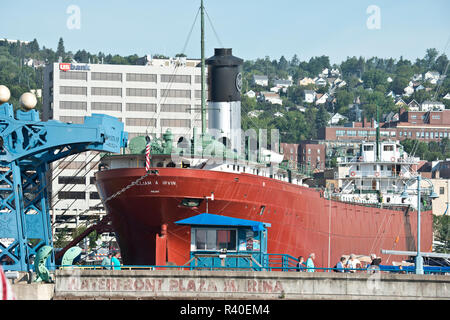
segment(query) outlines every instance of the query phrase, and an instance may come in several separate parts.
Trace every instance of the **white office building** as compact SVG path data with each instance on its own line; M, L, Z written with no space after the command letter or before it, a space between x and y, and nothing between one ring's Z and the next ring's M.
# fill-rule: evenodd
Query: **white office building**
M191 136L193 127L201 128L201 69L198 60L188 60L183 57L173 59L146 59L144 65L124 65L61 63L55 63L45 66L43 96L43 121L53 119L65 122L83 123L84 117L96 113L102 113L116 117L122 121L130 139L136 136L149 134L159 136L170 128L176 140L180 136ZM83 212L100 204L94 179L94 174L97 170L100 157L97 152L88 152L74 155L52 164L51 205L53 217L58 229L65 227L74 228L90 216L94 218L105 214L102 208L89 211L89 215L78 216Z

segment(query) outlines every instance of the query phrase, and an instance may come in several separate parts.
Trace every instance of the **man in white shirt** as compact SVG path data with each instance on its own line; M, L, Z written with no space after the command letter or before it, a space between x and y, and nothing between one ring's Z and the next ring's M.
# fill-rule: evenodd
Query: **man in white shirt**
M361 262L356 258L355 254L351 254L350 257L347 262L346 267L346 268L350 269L347 271L355 273L357 271L354 269L361 268Z

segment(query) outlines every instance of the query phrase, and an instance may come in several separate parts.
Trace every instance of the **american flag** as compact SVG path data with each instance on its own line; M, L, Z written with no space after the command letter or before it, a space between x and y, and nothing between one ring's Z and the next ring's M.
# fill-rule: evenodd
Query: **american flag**
M10 284L8 280L7 280L2 268L0 267L0 300L15 300L15 298Z
M149 172L150 170L150 143L147 143L146 148L146 171Z

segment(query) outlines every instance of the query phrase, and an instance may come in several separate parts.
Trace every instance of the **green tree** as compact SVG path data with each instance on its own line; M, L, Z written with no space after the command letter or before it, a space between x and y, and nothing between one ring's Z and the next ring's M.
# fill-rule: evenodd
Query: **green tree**
M65 51L63 38L61 37L60 36L57 48L56 54L58 57L62 57L64 60L65 55Z
M354 99L354 97L353 93L349 92L346 90L340 90L336 92L336 100L335 111L341 113L341 111L344 107L348 107L348 105L352 103Z
M316 117L315 125L316 129L316 137L318 134L319 130L327 126L327 124L330 118L330 116L324 105L325 104L321 104L317 112Z
M364 87L367 88L371 88L375 89L377 85L383 85L387 84L387 75L384 71L376 69L372 70L370 70L364 73L362 77L362 79L364 82Z
M450 250L450 216L448 211L446 215L438 216L434 215L433 218L434 241L436 244L434 247L434 252L443 253L448 253Z
M39 52L39 45L36 39L36 37L29 45L30 51L34 53L35 53Z
M403 94L404 92L404 88L407 87L407 86L409 82L408 78L399 76L396 76L391 83L391 90L396 94Z

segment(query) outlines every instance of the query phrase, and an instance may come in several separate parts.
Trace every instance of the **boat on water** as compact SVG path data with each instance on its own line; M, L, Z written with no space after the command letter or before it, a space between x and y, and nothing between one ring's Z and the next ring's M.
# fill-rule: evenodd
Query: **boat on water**
M395 142L363 143L357 159L351 163L341 163L344 174L340 177L341 185L335 190L309 188L304 182L308 177L285 163L279 153L279 138L275 135L268 139L260 132L241 132L241 110L242 60L232 55L232 49L217 48L213 57L205 60L202 46L202 132L193 131L192 137L175 139L169 130L160 137L136 137L129 142L130 153L104 156L96 176L97 189L108 213L120 247L123 263L127 265L183 265L189 260L191 237L189 227L174 223L205 212L231 217L269 223L267 247L269 253L287 254L296 257L315 253L317 267L332 267L342 255L352 253L368 255L374 252L381 257L384 264L391 258L381 254L381 249L412 251L416 249L417 212L414 207L414 200L406 201L399 198L405 184L416 174L410 159ZM425 252L432 249L432 211L427 209L421 212L421 247ZM208 105L206 108L206 96L205 65L208 65ZM147 146L149 144L151 156L146 158ZM208 112L208 130L206 130L206 112ZM408 258L395 256L395 260Z
M303 184L304 177L288 168L277 170L277 174L271 174L272 165L265 163L253 163L249 161L228 161L221 164L209 164L200 158L193 158L192 165L187 162L185 156L180 158L180 163L174 163L169 154L153 154L151 161L151 172L145 172L145 154L128 154L103 157L102 162L106 168L95 175L101 199L107 199L145 176L145 178L104 204L111 217L125 265L165 265L168 261L180 266L188 261L191 239L188 227L177 225L173 222L206 212L243 219L259 221L272 224L268 232L268 252L289 254L296 257L314 252L316 256L316 265L324 267L332 266L342 254L380 254L381 249L412 251L416 250L417 213L411 204L396 201L397 197L391 190L381 193L374 189L364 193L358 189L348 192L347 184L341 193L309 188ZM422 228L421 248L432 248L432 210L422 211ZM370 179L370 187L382 184L388 177L369 175L365 177L358 176L359 180ZM391 177L391 182L401 183L402 179ZM380 255L385 263L389 256ZM381 162L376 166L387 166ZM343 180L350 180L351 175ZM378 201L380 194L383 200Z

